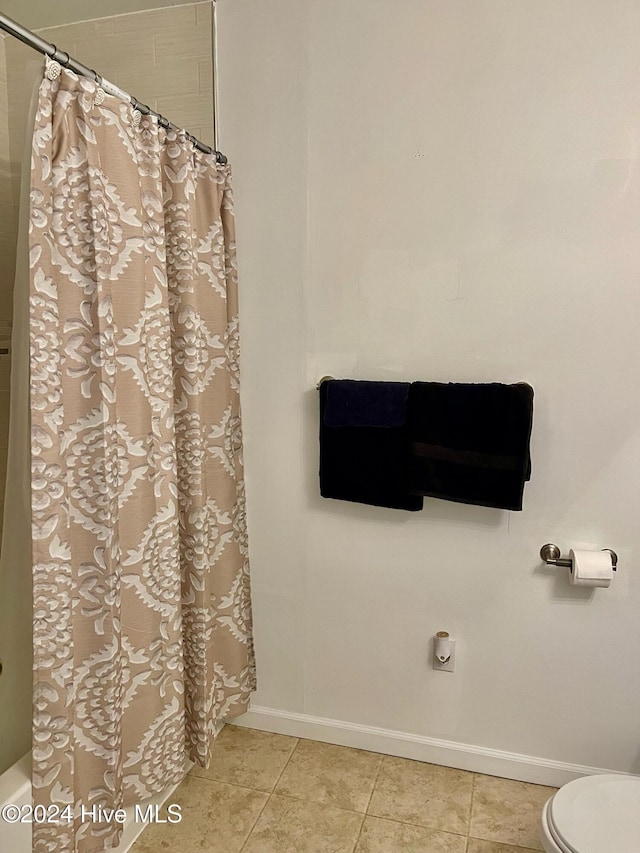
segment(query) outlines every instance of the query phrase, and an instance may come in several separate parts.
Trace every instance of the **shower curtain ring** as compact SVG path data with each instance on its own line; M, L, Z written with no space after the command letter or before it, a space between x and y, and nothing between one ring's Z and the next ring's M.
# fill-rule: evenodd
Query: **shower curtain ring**
M67 52L60 50L54 45L54 52L51 58L62 66L67 67L70 60L70 56Z

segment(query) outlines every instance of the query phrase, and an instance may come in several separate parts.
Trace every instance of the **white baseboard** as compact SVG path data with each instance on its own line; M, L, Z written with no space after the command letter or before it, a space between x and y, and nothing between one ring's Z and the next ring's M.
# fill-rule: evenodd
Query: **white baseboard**
M557 787L582 776L604 773L620 773L618 771L561 762L413 734L258 706L228 722L237 725L297 737L310 739L491 775L522 781Z

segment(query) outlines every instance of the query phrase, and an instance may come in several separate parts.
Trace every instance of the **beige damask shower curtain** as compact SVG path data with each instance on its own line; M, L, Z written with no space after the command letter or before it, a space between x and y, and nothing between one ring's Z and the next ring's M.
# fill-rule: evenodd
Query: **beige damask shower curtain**
M34 825L35 851L99 851L118 842L117 824L83 818L81 808L112 807L141 800L183 777L186 756L205 767L217 721L244 712L255 683L239 401L237 292L233 208L229 168L195 149L183 133L168 132L89 81L48 62L41 88L33 142L30 241L30 336L33 570L34 574L34 802L47 808L71 806L75 819Z

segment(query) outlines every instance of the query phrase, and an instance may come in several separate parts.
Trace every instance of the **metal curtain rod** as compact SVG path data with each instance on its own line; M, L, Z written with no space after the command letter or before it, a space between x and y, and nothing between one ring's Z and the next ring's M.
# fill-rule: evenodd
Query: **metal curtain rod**
M55 45L48 42L4 14L0 12L0 28L41 53L46 55L63 66L82 76L92 79L105 91L125 101L130 102L134 109L145 115L152 115L156 116L160 125L166 129L181 130L163 116L99 75L94 71L76 60L67 53L58 49ZM209 147L190 134L185 132L187 137L197 149L207 154L215 154L217 162L222 165L226 165L227 159L225 155Z

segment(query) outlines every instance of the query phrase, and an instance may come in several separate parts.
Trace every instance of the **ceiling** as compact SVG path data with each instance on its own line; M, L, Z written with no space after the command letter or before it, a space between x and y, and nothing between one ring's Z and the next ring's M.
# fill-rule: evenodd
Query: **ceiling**
M127 13L170 6L185 5L196 0L109 0L107 4L102 0L51 0L1 0L0 11L30 29L34 30L57 25Z

